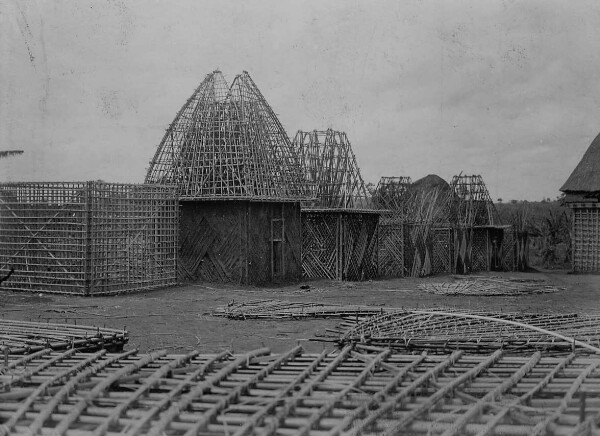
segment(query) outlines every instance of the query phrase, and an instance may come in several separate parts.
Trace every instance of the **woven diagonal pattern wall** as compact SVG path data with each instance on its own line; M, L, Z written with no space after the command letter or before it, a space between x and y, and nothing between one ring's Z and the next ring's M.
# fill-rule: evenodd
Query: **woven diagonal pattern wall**
M379 275L382 277L404 277L404 252L403 229L403 223L392 224L379 224L379 251L378 255L379 269Z
M475 228L472 233L472 250L471 254L472 266L472 272L490 271L489 260L489 246L488 248L489 240L487 229Z
M80 183L17 183L0 185L0 273L6 273L11 267L15 271L2 285L2 289L78 294L106 294L165 286L176 284L176 263L178 212L178 204L172 188L158 185L133 185L96 182Z

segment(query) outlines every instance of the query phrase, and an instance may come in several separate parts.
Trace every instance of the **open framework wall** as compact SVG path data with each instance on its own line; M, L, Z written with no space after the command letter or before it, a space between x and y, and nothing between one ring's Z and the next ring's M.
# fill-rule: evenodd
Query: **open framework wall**
M379 213L356 211L323 210L302 210L302 267L304 276L310 278L325 278L337 280L351 280L355 281L375 278L377 274L377 226L379 218Z
M301 235L300 204L292 202L259 202L243 200L209 200L207 201L181 201L181 208L179 263L179 276L182 281L203 281L250 284L296 281L301 278Z
M596 272L600 271L600 206L596 203L574 203L569 205L573 212L572 229L572 267L574 272Z
M14 273L1 285L2 289L87 295L109 294L162 287L177 284L178 204L173 188L167 186L122 184L98 182L58 183L16 183L0 184L0 274L6 274L13 267Z

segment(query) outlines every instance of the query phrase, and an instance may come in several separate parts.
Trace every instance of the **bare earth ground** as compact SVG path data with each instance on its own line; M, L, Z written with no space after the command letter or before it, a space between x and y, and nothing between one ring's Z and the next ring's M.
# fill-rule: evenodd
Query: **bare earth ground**
M165 348L174 353L198 349L206 354L228 349L238 352L266 346L274 352L284 351L299 343L309 351L319 351L334 345L308 340L339 323L339 319L279 320L249 320L241 321L211 316L210 310L234 300L271 299L353 305L357 304L411 308L449 307L498 311L600 313L600 275L575 275L559 272L546 271L533 273L492 273L486 274L505 278L514 277L544 279L550 284L567 288L553 294L537 294L515 297L489 296L445 296L430 294L417 289L418 283L449 281L454 280L449 276L440 276L421 279L402 279L362 282L309 281L282 287L248 287L212 284L194 284L126 295L106 297L85 297L9 292L0 292L0 312L5 319L74 323L127 329L130 333L130 340L126 348L138 348L143 352ZM302 284L311 285L309 290L299 289Z

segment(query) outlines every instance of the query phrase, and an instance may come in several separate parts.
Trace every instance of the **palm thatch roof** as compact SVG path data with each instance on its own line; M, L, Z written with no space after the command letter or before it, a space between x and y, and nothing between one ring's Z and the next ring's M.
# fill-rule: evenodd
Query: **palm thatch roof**
M306 209L328 209L359 210L373 209L368 192L362 178L349 140L344 132L329 129L325 131L312 130L308 132L299 130L294 139L293 144L300 158L303 169L313 200L304 204Z
M8 150L4 151L0 151L0 158L6 158L12 156L23 154L25 152L22 150Z
M562 187L559 190L566 193L588 193L600 191L600 133L592 142L583 156L581 160Z
M271 108L247 72L237 75L230 87L219 70L208 75L180 110L166 132L151 162L145 182L177 185L180 200L212 200L239 199L262 201L299 201L306 197L306 187L299 160L287 134Z

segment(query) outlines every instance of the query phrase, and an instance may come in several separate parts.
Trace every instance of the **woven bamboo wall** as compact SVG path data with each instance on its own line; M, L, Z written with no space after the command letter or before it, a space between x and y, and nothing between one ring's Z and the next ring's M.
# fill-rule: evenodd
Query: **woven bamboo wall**
M573 270L576 272L595 272L600 271L600 208L589 205L583 205L583 207L573 206Z
M172 188L158 185L134 185L97 182L75 183L59 183L13 183L0 185L0 272L5 272L11 267L15 269L9 280L2 283L3 289L87 295L106 294L168 286L176 283L177 202Z
M184 281L194 281L198 280L214 282L259 284L275 281L292 281L300 279L301 262L300 203L279 203L240 201L183 201L181 205L181 215L179 259L179 278Z
M378 214L354 211L326 210L321 211L311 210L302 210L302 265L304 277L313 278L326 278L340 280L362 280L375 277L377 273L376 251L377 247L377 223L379 218Z
M435 228L428 224L410 224L404 223L403 230L404 250L403 248L405 276L414 277L423 277L435 274L452 273L453 247L453 231L449 228Z
M379 222L378 234L379 245L378 250L378 268L379 276L385 278L404 277L405 273L404 264L404 240L403 223L392 219L387 219L383 214Z

